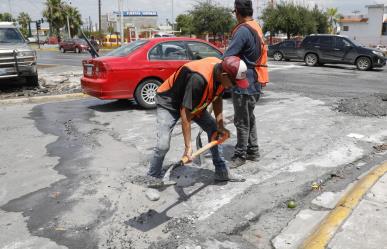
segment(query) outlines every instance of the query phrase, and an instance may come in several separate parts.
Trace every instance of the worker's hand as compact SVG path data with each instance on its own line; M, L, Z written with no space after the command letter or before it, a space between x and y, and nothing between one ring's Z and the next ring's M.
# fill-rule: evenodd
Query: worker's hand
M193 150L192 152L192 147L190 146L191 147L186 147L183 155L182 159L181 159L184 164L192 162L193 158L192 157Z
M220 128L219 126L217 130L218 136L218 138L217 138L220 142L221 143L222 143L230 137L230 131L224 127L222 125Z

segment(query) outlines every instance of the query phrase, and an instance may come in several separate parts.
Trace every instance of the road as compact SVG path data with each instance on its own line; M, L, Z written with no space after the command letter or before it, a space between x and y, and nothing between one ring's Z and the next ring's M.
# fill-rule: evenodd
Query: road
M43 65L59 65L76 66L80 66L80 68L82 64L82 60L86 59L91 58L90 54L85 52L83 53L78 54L73 52L60 53L59 49L58 51L37 51L38 60L38 64ZM101 52L101 56L102 55L106 52Z
M141 184L141 176L145 174L155 141L155 110L144 111L131 101L104 101L89 99L33 104L0 104L1 115L0 172L0 248L137 248L230 248L234 249L273 248L273 240L303 208L317 209L310 201L320 194L310 188L312 182L324 183L324 187L338 193L371 167L387 159L387 153L375 151L375 146L387 143L386 116L382 116L387 104L378 94L387 93L387 69L360 73L349 66L308 68L297 62L271 62L271 80L255 110L257 120L261 159L257 164L251 162L235 171L249 179L244 183L214 184L213 179L213 166L208 158L204 164L194 164L178 169L172 176L179 184L160 191L160 201L152 202L145 197L146 188ZM236 132L232 123L233 109L230 100L224 102L225 120L233 135L224 145L224 156L229 161L236 139ZM183 154L181 129L177 126L173 133L170 151L167 155L166 164L174 162ZM297 207L291 210L286 207L287 200L296 200ZM193 135L199 130L195 125Z

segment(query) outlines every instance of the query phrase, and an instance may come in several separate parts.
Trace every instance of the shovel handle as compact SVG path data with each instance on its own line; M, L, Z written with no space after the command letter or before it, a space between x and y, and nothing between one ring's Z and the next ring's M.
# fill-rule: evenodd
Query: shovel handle
M214 132L214 133L212 136L212 141L201 148L193 153L192 155L192 159L196 158L196 157L205 152L213 147L218 145L221 144L228 139L228 136L223 136L219 138L218 137L218 132ZM189 161L187 157L183 157L181 160L181 163L184 164L188 163L188 161Z

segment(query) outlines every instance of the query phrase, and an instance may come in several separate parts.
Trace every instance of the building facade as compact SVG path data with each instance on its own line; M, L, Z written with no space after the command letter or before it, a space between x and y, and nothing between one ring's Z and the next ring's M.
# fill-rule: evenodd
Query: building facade
M368 9L368 15L346 16L339 20L340 28L340 35L346 36L363 44L363 45L372 47L380 44L387 45L387 7L383 4L378 4L374 5L369 5L365 7Z
M130 28L136 30L140 30L150 28L156 28L157 26L158 16L157 12L153 11L123 11L123 25L124 29ZM110 30L114 32L120 32L121 28L120 26L121 22L121 17L120 12L109 13L101 16L101 27L103 31L107 32Z

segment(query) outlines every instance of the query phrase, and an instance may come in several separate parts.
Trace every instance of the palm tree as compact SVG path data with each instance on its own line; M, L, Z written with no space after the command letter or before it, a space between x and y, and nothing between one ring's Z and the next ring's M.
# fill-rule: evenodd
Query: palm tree
M65 4L64 7L64 13L66 20L68 15L70 26L70 33L72 37L77 34L78 34L82 25L83 24L81 15L78 9L67 4Z
M46 0L45 5L46 6L44 10L43 11L43 15L48 21L50 25L50 35L54 34L58 36L59 36L60 32L60 28L61 28L65 25L66 21L66 17L63 12L64 5L62 1L60 0Z
M17 20L18 22L21 27L21 31L24 36L27 37L28 37L29 34L28 29L29 24L31 21L31 19L28 13L24 12L22 12L18 15Z
M341 15L338 13L338 9L336 8L328 8L326 12L326 14L328 18L330 26L330 30L332 34L335 34L337 30L337 22L340 18Z

